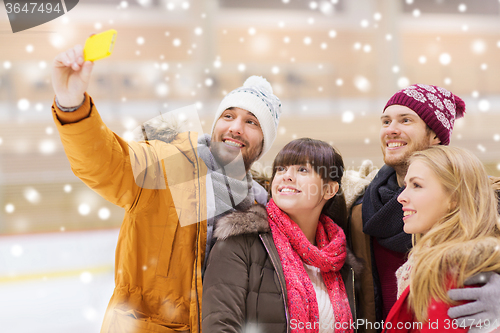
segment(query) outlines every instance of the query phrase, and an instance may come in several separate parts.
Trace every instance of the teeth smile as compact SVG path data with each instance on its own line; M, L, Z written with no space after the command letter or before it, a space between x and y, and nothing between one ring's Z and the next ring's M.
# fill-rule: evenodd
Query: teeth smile
M404 215L405 217L408 216L412 215L416 213L415 211L404 211Z
M389 148L393 148L402 146L405 144L398 142L390 142L392 143L388 143L387 145Z
M288 188L284 188L279 191L281 192L286 192L297 193L298 191L294 189Z
M243 145L233 141L227 140L225 140L224 143L229 145L232 146L240 148L244 147L243 146Z

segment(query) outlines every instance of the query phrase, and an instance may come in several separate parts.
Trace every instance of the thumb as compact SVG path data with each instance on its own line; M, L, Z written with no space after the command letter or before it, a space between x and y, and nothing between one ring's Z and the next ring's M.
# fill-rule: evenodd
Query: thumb
M93 68L94 63L90 61L86 61L83 65L81 71L81 76L82 80L88 83L90 80L91 73Z

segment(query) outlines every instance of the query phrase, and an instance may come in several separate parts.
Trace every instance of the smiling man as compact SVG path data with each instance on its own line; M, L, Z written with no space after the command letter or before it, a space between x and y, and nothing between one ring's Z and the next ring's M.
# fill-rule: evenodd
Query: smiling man
M395 104L387 107L381 119L382 126L380 134L384 159L385 164L393 168L396 173L398 184L401 185L408 167L407 161L413 152L425 149L433 145L440 144L441 141L434 131L425 123L415 111L406 106Z
M398 92L389 99L382 114L380 136L385 165L381 168L367 189L364 195L353 207L351 213L351 238L355 253L366 261L368 269L362 278L364 291L363 304L364 316L371 322L381 322L395 302L397 286L395 272L406 260L406 255L412 245L410 236L403 231L403 213L401 205L397 201L397 196L403 189L403 183L408 167L408 160L413 152L438 144L449 144L455 120L463 116L466 104L458 97L441 87L419 84L410 86Z
M226 145L222 146L216 145L211 149L219 164L226 165L230 163L241 151L246 170L250 168L252 161L255 161L262 151L263 147L263 135L260 124L254 114L246 110L236 107L232 107L225 110L218 121L215 124L212 132L212 142L222 142ZM247 135L246 139L240 135L240 130L244 128Z
M52 80L56 97L52 109L55 122L73 171L83 182L106 199L125 209L125 216L121 227L116 250L115 273L115 289L107 310L101 332L137 333L144 332L201 332L201 302L203 265L211 247L213 230L220 215L227 212L246 209L257 202L265 204L268 198L265 190L253 180L249 171L252 163L268 151L275 139L282 105L273 93L271 85L262 77L252 76L240 87L226 95L217 109L211 135L190 132L178 133L170 128L143 128L144 142L127 142L111 131L103 122L92 99L86 92L90 79L93 63L83 61L82 46L77 46L56 56L52 68Z
M458 97L441 87L419 84L410 86L396 93L388 102L381 117L381 128L380 132L381 146L385 164L367 189L363 199L362 210L363 232L370 236L376 307L379 313L377 317L380 321L385 318L388 312L396 300L396 279L395 272L406 260L406 255L412 245L410 236L403 231L403 213L401 205L397 200L397 196L403 189L404 178L408 168L408 160L412 153L439 144L448 145L453 128L455 119L462 117L465 111L465 103Z
M362 301L363 316L370 322L383 321L396 300L397 284L395 272L406 261L408 252L412 246L411 235L404 232L404 213L401 205L397 200L398 195L404 190L404 178L408 170L408 158L416 151L423 150L437 144L448 145L456 119L462 117L465 112L465 103L457 96L441 87L421 84L416 84L403 89L392 96L387 103L382 114L380 136L385 165L381 168L360 199L352 207L348 238L352 243L355 254L364 259L368 268L362 277L363 292ZM476 325L478 321L487 319L494 320L500 315L500 275L478 275L466 283L473 284L486 284L480 288L456 289L450 291L450 297L454 300L470 300L475 302L450 308L448 315L461 321L466 320L466 325ZM367 325L368 331L375 331Z

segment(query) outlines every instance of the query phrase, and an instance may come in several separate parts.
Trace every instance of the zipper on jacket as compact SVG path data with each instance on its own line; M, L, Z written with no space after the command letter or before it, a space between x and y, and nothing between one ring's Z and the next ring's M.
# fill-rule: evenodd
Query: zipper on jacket
M260 238L269 256L277 274L281 289L283 297L283 301L285 310L286 322L286 331L290 333L290 323L287 304L286 303L286 295L285 290L281 276L278 274L278 270L277 267L279 267L276 263L276 259L270 251L262 234L259 234L259 238ZM281 264L280 260L277 261L279 262L281 266Z
M198 330L197 328L198 333L201 333L201 324L200 319L201 311L199 301L199 295L197 286L198 284L198 249L198 245L200 233L201 223L200 219L201 217L201 213L200 204L198 204L198 221L197 235L195 245L195 265L194 269L195 279L195 289L196 299L197 311L196 315L198 324ZM200 173L198 161L196 154L190 135L191 132L189 130L188 135L189 142L194 153L195 151L196 174L198 182L198 200L201 200L200 183Z
M354 312L354 316L353 321L356 323L357 323L357 312L356 302L355 283L355 278L354 269L351 267L350 266L352 277L352 286L353 298ZM357 325L357 324L355 326L355 332L358 332Z

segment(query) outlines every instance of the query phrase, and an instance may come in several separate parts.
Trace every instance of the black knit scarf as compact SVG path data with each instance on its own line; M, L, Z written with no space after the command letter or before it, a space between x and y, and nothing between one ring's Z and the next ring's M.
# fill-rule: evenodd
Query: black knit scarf
M391 167L384 165L379 171L367 189L363 199L362 210L363 228L363 232L376 238L379 244L388 249L396 252L405 253L412 247L411 236L403 231L403 215L402 206L397 200L398 195L404 190L404 187L399 187L395 170Z

